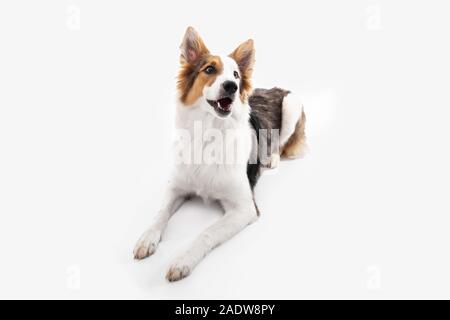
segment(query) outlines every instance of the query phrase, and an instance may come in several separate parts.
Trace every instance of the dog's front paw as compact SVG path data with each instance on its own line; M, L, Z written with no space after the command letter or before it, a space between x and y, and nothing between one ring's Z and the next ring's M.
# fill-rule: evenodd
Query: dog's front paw
M137 260L145 259L154 253L161 239L161 232L158 230L151 229L146 231L139 240L135 247L134 252L134 258Z
M171 282L173 282L181 280L185 278L190 275L193 269L192 263L191 263L184 257L176 260L170 267L168 273L167 271L166 279Z

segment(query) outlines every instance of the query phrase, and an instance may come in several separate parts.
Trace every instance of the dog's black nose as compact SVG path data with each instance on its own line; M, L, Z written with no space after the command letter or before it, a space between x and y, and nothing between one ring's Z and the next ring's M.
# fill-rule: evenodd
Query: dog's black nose
M237 91L238 87L236 83L233 81L226 81L223 83L223 87L226 93L229 94L233 94Z

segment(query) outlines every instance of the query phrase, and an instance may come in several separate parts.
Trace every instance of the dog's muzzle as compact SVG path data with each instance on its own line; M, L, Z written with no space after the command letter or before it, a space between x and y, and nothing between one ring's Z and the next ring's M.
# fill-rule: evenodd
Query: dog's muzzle
M231 113L231 109L233 101L234 100L230 97L225 97L218 100L207 100L208 102L215 110L219 115L224 117L229 115Z

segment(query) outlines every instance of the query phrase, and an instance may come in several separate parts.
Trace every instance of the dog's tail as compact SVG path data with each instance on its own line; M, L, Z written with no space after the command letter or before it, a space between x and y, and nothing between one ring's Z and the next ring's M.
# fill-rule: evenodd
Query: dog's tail
M303 104L299 98L290 92L283 100L282 107L282 125L280 135L281 156L284 158L294 159L304 157L308 149L305 130L306 124L306 116Z

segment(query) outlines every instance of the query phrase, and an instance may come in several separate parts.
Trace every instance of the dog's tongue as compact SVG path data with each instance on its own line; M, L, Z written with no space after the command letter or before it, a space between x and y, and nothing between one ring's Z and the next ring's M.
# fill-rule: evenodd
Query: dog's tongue
M224 98L219 100L218 99L218 104L221 109L225 110L229 110L232 103L232 100L229 98Z

